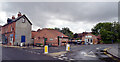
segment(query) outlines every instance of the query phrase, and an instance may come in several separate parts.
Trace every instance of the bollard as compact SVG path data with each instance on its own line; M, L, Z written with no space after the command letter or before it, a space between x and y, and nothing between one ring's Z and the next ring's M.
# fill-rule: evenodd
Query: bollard
M44 53L47 54L48 52L48 45L45 45L44 48Z
M21 43L20 45L22 48L23 44L23 43Z
M66 51L70 51L70 44L67 44L66 47Z

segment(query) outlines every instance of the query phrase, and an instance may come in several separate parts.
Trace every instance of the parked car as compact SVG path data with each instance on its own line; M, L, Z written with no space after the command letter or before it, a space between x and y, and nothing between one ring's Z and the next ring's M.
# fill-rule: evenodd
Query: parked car
M37 48L38 47L43 46L41 43L36 43Z

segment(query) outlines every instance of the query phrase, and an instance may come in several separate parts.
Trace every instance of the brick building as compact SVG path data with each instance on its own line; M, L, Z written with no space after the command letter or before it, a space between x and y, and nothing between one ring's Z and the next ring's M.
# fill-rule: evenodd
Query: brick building
M68 36L65 35L57 30L45 28L41 29L42 30L38 29L37 32L33 31L32 32L34 41L34 45L36 45L36 43L40 43L44 45L48 45L57 46L65 45L68 41Z
M76 38L75 37L73 41L75 41L75 39L78 39L83 42L85 43L83 44L98 44L101 39L101 36L100 35L96 36L94 35L90 32L85 32L81 33L78 33Z
M7 24L3 25L2 28L2 36L3 42L7 44L8 45L20 45L20 43L24 43L25 45L29 43L30 45L31 43L31 28L32 24L29 20L25 15L22 15L19 11L18 16L16 19L13 15L11 20L9 17L7 20Z
M82 41L86 42L84 43L87 44L98 44L98 40L99 41L97 37L97 36L94 35L90 33L86 34L86 35L82 37Z

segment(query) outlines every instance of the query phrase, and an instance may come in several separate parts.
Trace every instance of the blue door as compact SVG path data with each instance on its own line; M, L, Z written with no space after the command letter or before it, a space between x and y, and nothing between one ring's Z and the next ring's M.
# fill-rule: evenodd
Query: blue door
M25 36L21 36L21 42L25 42Z

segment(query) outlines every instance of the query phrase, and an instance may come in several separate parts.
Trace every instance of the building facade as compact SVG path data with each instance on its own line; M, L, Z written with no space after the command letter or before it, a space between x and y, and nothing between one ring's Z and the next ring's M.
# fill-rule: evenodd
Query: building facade
M94 35L89 33L89 34L86 35L82 37L82 41L86 42L84 43L87 44L98 44L98 41L97 36Z
M40 31L40 29L36 31L38 32L37 35L34 36L34 45L38 44L36 43L41 43L42 45L46 45L59 46L65 45L68 41L68 36L65 35L57 30L44 28L42 29Z
M101 36L100 35L96 36L94 35L90 32L85 32L81 33L76 34L78 35L75 34L76 37L72 39L74 40L71 41L75 42L79 42L78 41L82 42L82 44L98 44L101 39ZM76 39L77 39L77 40L76 41Z
M31 28L32 24L26 16L21 14L22 13L19 13L17 18L16 19L13 15L11 20L9 17L7 20L7 25L6 23L3 27L2 25L2 32L3 42L9 45L20 45L20 43L24 43L26 45L27 44L31 44Z

